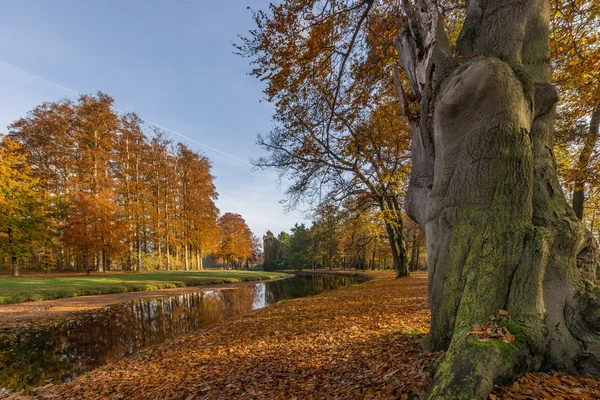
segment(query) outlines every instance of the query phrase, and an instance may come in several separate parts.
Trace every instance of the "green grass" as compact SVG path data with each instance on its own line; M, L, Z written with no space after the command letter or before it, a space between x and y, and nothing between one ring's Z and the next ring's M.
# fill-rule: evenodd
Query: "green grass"
M68 277L60 277L62 276L5 278L0 279L0 304L11 304L29 301L47 300L88 295L124 293L125 292L154 290L158 289L243 282L288 277L288 274L274 272L246 271L203 270L204 271L171 272L127 273L94 275L89 277L82 276Z

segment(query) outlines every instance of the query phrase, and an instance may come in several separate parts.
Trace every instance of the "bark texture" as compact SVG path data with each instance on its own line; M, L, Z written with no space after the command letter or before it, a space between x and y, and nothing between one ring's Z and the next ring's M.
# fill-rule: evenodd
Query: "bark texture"
M552 82L548 44L550 5L547 0L469 0L466 20L458 42L456 55L451 55L433 1L417 0L415 5L405 0L406 18L396 43L405 72L409 79L411 96L406 96L403 87L398 88L404 110L411 121L413 140L413 169L407 199L407 213L424 228L427 240L429 271L429 298L432 315L431 329L426 345L434 349L447 351L437 364L429 399L469 399L487 396L495 384L526 371L555 368L572 373L600 373L600 304L595 280L596 244L568 204L557 179L553 149L553 127L558 94ZM511 316L503 321L516 338L511 344L494 339L483 344L469 334L474 324L484 325L500 309L507 309ZM419 101L419 114L411 114L410 98Z

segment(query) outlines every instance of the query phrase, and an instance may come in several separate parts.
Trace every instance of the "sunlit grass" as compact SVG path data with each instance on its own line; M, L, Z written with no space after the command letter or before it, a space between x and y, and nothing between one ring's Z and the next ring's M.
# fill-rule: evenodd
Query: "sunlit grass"
M0 304L9 304L30 301L34 301L99 294L112 294L137 291L144 291L168 288L243 282L277 278L290 276L284 273L255 271L239 271L206 270L202 271L170 272L126 273L96 275L88 277L79 276L73 277L63 277L57 276L8 278L0 279Z

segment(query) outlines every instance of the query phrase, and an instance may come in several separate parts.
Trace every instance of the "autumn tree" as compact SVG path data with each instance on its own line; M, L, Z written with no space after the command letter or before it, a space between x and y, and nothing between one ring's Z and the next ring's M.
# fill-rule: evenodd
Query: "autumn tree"
M585 199L594 193L593 171L597 166L597 157L599 149L600 99L600 6L596 1L583 0L570 1L552 1L552 13L550 43L553 56L553 63L555 79L561 93L558 109L557 145L563 148L558 150L569 154L561 159L566 164L561 172L566 181L566 185L571 194L572 204L578 218L583 220Z
M77 145L73 150L72 158L75 166L75 194L79 199L71 205L76 208L69 214L67 226L83 225L82 238L70 235L67 239L73 248L79 248L84 257L84 266L87 271L91 270L90 258L92 254L96 263L95 270L105 271L107 258L113 250L118 248L118 242L125 233L120 228L124 227L120 220L123 211L116 201L117 196L113 174L113 155L115 150L120 121L113 108L114 99L102 93L96 96L82 95L75 107L73 132ZM85 243L87 247L81 248L80 243Z
M563 194L557 175L553 146L557 93L553 80L549 43L550 1L471 0L467 3L460 36L452 44L436 1L431 0L401 1L355 1L315 2L291 0L257 13L257 29L252 32L260 76L277 85L267 88L267 93L297 77L289 87L300 93L313 82L326 87L324 96L311 98L313 104L298 111L319 113L314 120L325 121L325 128L304 140L326 144L314 152L318 155L340 137L331 129L337 114L353 104L348 102L355 80L354 72L359 69L368 49L377 54L386 53L387 46L370 49L367 39L372 22L381 14L388 14L395 25L377 35L385 38L390 32L396 52L392 56L399 66L394 74L399 105L410 128L412 168L405 203L407 214L423 228L427 239L431 328L424 346L445 352L436 365L433 383L426 397L433 399L486 397L496 383L527 371L555 368L572 373L600 373L600 304L596 282L596 244ZM480 338L480 327L489 323L497 324L501 333L494 338ZM312 61L319 65L338 71L313 80ZM311 57L318 47L330 49L320 58ZM298 146L284 144L282 151L295 151ZM278 101L293 103L283 96Z
M5 138L0 143L0 254L10 257L13 277L19 276L18 258L27 258L35 253L37 247L41 247L47 238L52 221L47 208L48 200L44 186L40 180L34 177L22 149L14 140Z
M214 253L215 257L222 259L229 268L240 269L245 263L253 258L253 245L252 232L241 215L227 212L219 218L218 223L220 230L220 234L221 240Z
M60 101L52 103L45 103L32 109L25 118L21 118L9 126L8 137L19 143L25 153L27 163L31 166L34 177L40 180L49 195L50 201L49 205L53 218L58 222L51 243L58 268L65 268L71 264L71 253L63 246L64 228L63 222L69 212L69 196L76 191L74 178L76 174L72 151L76 144L76 140L73 129L75 112L73 103L69 101Z
M218 232L217 219L219 211L213 202L217 197L216 189L213 183L213 177L211 173L211 164L209 160L180 143L177 147L177 155L180 166L178 170L180 185L180 196L181 200L179 220L183 223L182 235L185 265L187 271L190 267L190 258L192 254L196 257L196 269L200 269L201 260L205 253L211 250L217 243Z
M408 275L402 225L402 187L409 170L409 150L408 127L400 113L391 74L392 64L389 60L395 53L392 41L395 30L394 17L388 13L373 12L369 21L369 29L365 29L365 18L361 18L358 26L350 30L340 26L359 12L360 6L337 10L331 19L324 18L319 10L328 11L327 3L316 3L313 10L302 2L289 2L271 7L272 15L259 11L253 14L259 29L252 31L238 48L241 54L253 58L253 75L267 82L265 93L267 99L274 103L276 111L273 118L278 125L266 137L259 136L258 143L269 152L269 156L255 160L255 165L262 167L273 167L294 181L287 191L292 207L302 199L311 203L340 202L357 192L368 192L371 201L379 207L385 219L386 229L398 277ZM352 56L348 50L361 41L360 51Z
M342 268L349 266L361 269L386 268L388 260L393 267L393 259L391 249L385 245L386 231L386 225L381 210L370 202L364 193L347 199L343 205L336 210L338 225L335 229L338 233L342 253L338 257L338 266L340 256L342 260Z
M149 213L149 177L150 161L149 157L150 151L148 142L142 128L142 121L135 113L121 115L119 132L116 139L115 148L115 176L117 183L116 189L118 196L118 202L121 206L129 244L134 247L134 251L136 255L136 267L139 272L143 269L142 256L143 234L146 230L145 222Z
M217 210L214 202L217 197L210 161L204 156L181 144L174 145L164 132L155 129L148 138L143 119L133 113L116 112L112 97L99 92L95 95L83 95L75 102L64 100L38 106L9 127L9 137L20 145L33 174L48 193L51 218L57 222L54 237L48 242L60 268L80 268L103 271L115 262L128 269L184 267L188 270L195 261L195 268L200 269L202 257L218 243Z
M156 129L151 140L149 150L150 170L147 176L149 181L151 209L149 212L151 227L153 234L153 238L158 255L158 263L165 266L167 270L171 270L171 227L173 216L172 210L175 201L174 190L175 183L172 176L172 166L174 163L174 159L172 147L172 142L166 133Z
M324 265L330 269L336 264L337 259L341 253L342 236L341 231L342 227L341 214L335 205L326 203L320 206L315 213L311 230L311 240L313 243L313 251L315 256L320 255Z

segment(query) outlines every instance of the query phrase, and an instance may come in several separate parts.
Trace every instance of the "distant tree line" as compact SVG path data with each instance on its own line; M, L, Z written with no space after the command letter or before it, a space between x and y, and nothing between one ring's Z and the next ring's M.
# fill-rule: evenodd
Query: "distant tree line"
M276 236L269 230L263 237L264 261L263 266L265 270L302 269L338 268L343 269L353 268L360 269L394 269L394 262L387 235L385 224L378 211L371 209L360 213L348 208L338 207L332 204L323 204L317 210L309 228L304 224L296 224L290 229L290 233L282 232ZM420 227L405 217L404 241L410 251L408 255L408 268L413 271L426 266L425 239Z
M181 143L174 144L165 133L153 128L149 137L143 128L143 121L134 113L119 114L115 111L112 97L100 92L96 95L81 95L77 101L64 100L42 104L8 127L8 134L0 137L0 265L11 265L14 275L18 275L20 266L45 269L103 271L116 267L128 270L202 268L202 258L216 249L227 248L227 262L237 264L256 257L251 233L244 222L231 227L246 242L229 245L229 213L219 219L219 211L215 205L217 195L209 159Z

